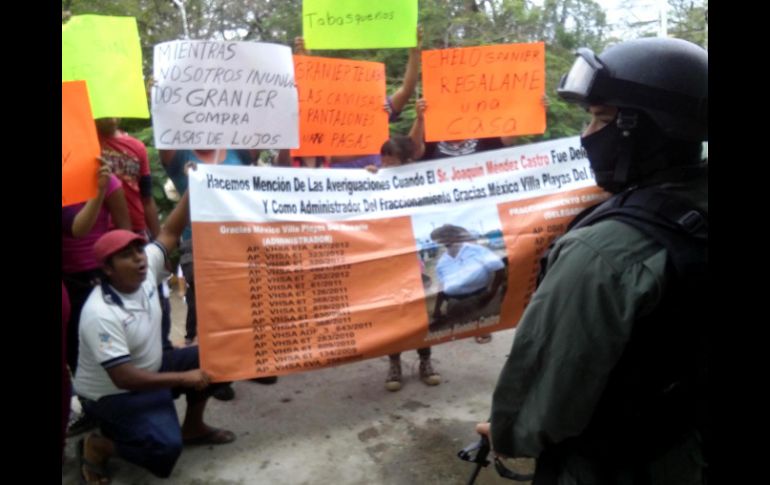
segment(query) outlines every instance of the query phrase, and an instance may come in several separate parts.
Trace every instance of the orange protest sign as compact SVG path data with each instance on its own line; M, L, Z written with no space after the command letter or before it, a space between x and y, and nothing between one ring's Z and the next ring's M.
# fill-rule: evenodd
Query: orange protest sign
M97 192L97 179L95 175L99 166L97 158L100 154L100 147L91 110L85 81L62 82L62 206L83 202L96 196Z
M545 91L545 53L544 42L500 45L422 51L422 75L424 96L427 106L425 117L425 141L453 140L544 133L546 125L545 108L542 101Z
M299 94L300 120L300 148L291 151L291 156L355 155L379 154L381 145L388 139L388 118L385 109L385 71L383 63L305 56L294 56L295 78Z

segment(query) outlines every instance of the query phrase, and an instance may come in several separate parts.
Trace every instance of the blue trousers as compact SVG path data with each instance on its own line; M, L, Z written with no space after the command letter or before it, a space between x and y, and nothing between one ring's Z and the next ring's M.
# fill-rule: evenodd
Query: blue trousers
M212 384L202 391L186 388L180 388L130 392L103 397L96 401L84 400L84 411L98 418L103 435L113 441L118 455L129 462L147 469L156 476L166 478L170 475L181 452L183 443L179 420L173 400L182 394L186 394L188 406L192 403L207 399L217 388L226 384ZM164 352L161 372L179 372L199 368L198 347L192 346Z

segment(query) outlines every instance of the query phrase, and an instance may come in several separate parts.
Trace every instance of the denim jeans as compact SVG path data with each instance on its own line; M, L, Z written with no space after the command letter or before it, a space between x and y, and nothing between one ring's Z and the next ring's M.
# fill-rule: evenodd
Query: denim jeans
M182 435L176 410L173 401L182 394L186 394L188 405L206 399L218 388L227 384L217 383L199 392L189 388L180 388L129 392L102 397L96 401L83 399L84 410L98 420L103 434L114 442L117 454L125 460L147 469L158 477L165 478L170 475L182 450ZM160 372L179 372L199 368L198 346L164 351L162 366Z

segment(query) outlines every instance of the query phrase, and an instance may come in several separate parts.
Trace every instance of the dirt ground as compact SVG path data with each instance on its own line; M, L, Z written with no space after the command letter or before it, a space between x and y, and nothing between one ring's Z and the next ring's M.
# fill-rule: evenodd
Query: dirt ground
M163 484L218 485L234 484L339 485L379 484L386 485L449 485L466 483L474 466L457 458L457 451L477 439L474 429L475 423L486 419L495 382L512 342L514 330L495 333L491 343L477 344L471 337L433 347L434 365L444 381L437 387L427 387L418 379L418 356L414 351L403 352L404 388L394 394L384 389L384 382L388 367L387 356L333 368L283 376L273 385L262 385L249 381L235 382L236 399L228 402L210 400L205 417L209 423L235 431L237 440L229 445L186 447L170 478L158 479L146 471L118 458L112 459L109 466L115 485ZM171 298L173 326L171 337L174 343L183 342L186 305L176 294ZM74 450L77 437L68 439L62 484L78 484ZM481 485L519 484L499 477L491 465L482 470L476 482ZM527 472L533 468L533 460L517 460L510 464L516 471ZM185 409L184 399L179 399L176 405L182 418Z

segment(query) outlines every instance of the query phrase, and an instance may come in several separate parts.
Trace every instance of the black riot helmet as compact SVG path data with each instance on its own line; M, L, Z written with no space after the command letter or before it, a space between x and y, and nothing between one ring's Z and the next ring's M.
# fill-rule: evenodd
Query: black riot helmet
M587 153L597 184L609 192L616 193L636 184L662 177L669 179L683 176L689 167L696 168L700 163L701 141L708 140L708 55L705 50L687 41L665 38L644 38L615 44L597 56L591 50L583 48L577 51L577 57L571 69L561 80L557 92L562 99L585 106L600 105L616 107L618 111L614 122L597 131L581 137L581 143Z
M668 38L642 38L613 45L597 56L590 49L582 48L577 51L577 58L569 72L562 77L557 93L565 100L586 105L599 104L637 109L647 114L666 136L674 139L690 141L703 141L708 139L708 53L699 46L684 40Z

